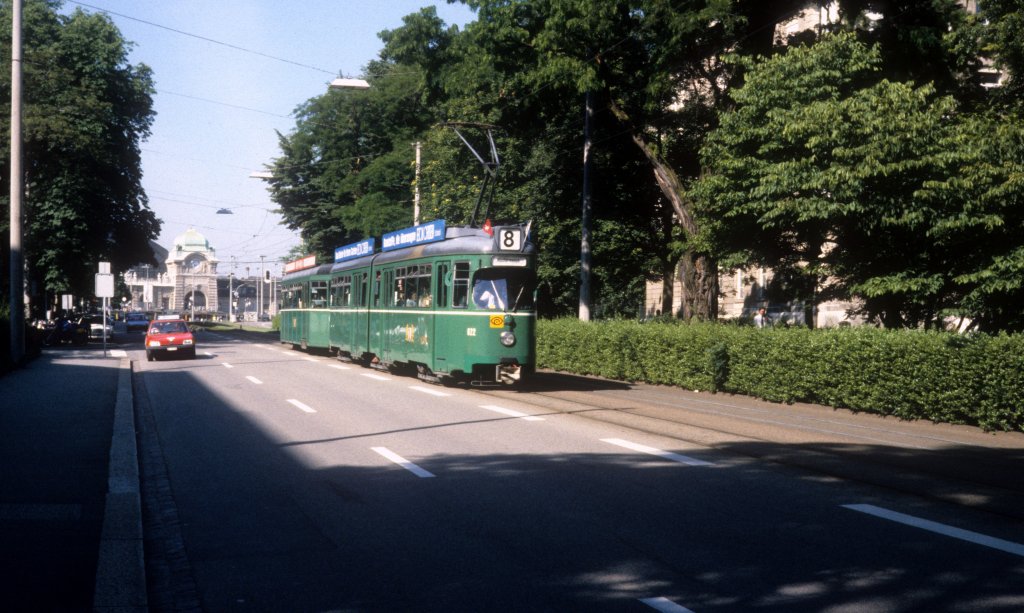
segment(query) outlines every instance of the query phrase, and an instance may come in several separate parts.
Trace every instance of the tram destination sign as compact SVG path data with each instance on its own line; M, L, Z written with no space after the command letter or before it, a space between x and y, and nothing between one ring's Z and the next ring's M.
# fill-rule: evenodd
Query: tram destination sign
M336 248L334 252L334 262L340 262L371 254L373 253L375 246L375 238L369 238L359 242Z
M385 234L382 238L382 250L388 251L411 246L445 240L445 220L436 220L432 222Z

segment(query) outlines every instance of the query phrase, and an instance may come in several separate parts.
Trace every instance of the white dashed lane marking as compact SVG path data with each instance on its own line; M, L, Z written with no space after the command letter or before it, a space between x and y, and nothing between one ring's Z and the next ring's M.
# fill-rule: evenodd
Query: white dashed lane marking
M246 379L253 383L258 385L262 385L263 382L259 379L255 377L251 376L246 376Z
M316 411L312 408L298 400L294 399L289 399L286 401L294 406L307 413L316 413Z
M543 421L543 418L526 414L521 412L494 405L480 405L480 408L528 421Z
M447 397L451 394L438 390L437 390L422 386L409 386L409 389L435 396L440 397Z
M957 528L936 522L904 514L868 504L841 505L845 508L935 533L980 545L1024 557L1024 545L975 532Z
M415 475L421 478L431 478L436 476L431 473L384 447L373 447L372 450L394 463L411 472Z
M674 453L616 438L610 438L608 439L601 439L602 441L625 448L663 458L675 462L691 466L711 466L712 464L708 462L687 456Z
M692 611L664 597L656 597L652 598L648 598L640 599L640 602L662 613L693 613Z

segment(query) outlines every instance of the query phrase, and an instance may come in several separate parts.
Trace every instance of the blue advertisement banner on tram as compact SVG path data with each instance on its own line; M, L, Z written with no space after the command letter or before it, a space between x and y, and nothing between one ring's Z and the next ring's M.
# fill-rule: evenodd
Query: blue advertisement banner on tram
M410 246L445 240L445 220L436 220L427 224L423 224L386 234L382 238L382 251L388 251Z
M375 242L375 238L369 238L359 242L336 248L334 254L334 262L340 262L374 253Z

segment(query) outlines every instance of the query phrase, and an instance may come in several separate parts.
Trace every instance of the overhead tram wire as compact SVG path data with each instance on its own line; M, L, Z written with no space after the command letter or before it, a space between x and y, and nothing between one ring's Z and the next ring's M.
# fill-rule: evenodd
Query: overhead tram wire
M94 10L108 15L112 15L175 33L181 35L193 38L276 61L336 76L337 72L279 57L218 40L145 20L74 0L68 0L69 3Z
M160 190L147 189L146 192L151 198L186 204L194 204L208 208L217 208L225 206L236 209L255 209L267 211L273 209L273 204L245 204L224 200ZM192 201L176 200L175 198L186 198Z
M68 3L97 11L101 13L118 17L188 37L218 45L238 51L311 70L335 76L339 75L340 71L334 71L265 53L205 36L174 28L93 5L75 0L67 0ZM400 74L412 74L416 71L411 70L407 73L397 73Z

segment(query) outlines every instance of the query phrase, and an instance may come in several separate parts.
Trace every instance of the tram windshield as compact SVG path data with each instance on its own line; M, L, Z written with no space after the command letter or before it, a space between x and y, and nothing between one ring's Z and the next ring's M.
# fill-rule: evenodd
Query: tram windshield
M535 278L533 271L521 269L488 268L478 270L474 277L473 288L473 297L474 305L480 309L508 311L525 310L532 310L534 306L533 301L534 296Z

